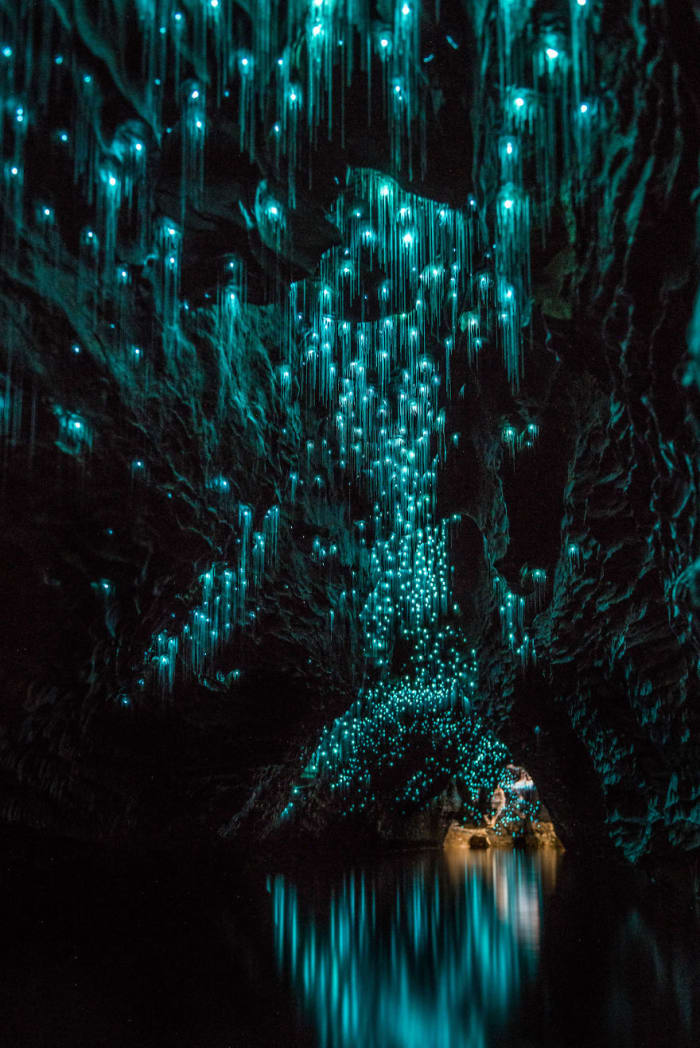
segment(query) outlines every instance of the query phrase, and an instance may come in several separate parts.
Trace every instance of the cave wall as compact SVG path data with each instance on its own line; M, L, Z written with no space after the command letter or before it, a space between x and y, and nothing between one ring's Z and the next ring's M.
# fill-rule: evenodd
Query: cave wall
M27 106L21 210L12 172L17 130L5 136L0 304L4 377L2 412L3 637L0 748L0 809L4 821L94 838L167 838L269 828L321 725L345 710L375 670L365 662L357 614L328 618L343 593L365 596L364 545L353 522L372 515L367 494L342 479L330 495L294 471L326 433L325 411L279 381L290 331L285 298L290 281L317 277L323 255L341 242L329 213L349 167L373 167L424 197L462 208L474 193L480 228L475 266L490 266L498 179L492 146L499 119L494 84L499 5L443 3L439 19L427 3L421 14L424 96L422 169L397 171L375 72L371 135L367 129L368 71L348 83L344 126L317 140L301 140L294 200L285 204L290 237L277 243L262 205L290 179L260 116L244 124L256 147L240 136L244 92L208 96L206 174L198 191L183 202L179 180L188 150L183 111L167 105L158 130L152 94L134 58L145 31L127 2L89 4L40 4L30 25L12 3L3 8L3 39L22 41L33 66L17 52L22 91L6 89L6 112ZM596 4L596 141L583 202L566 182L552 205L549 230L532 229L532 287L520 385L508 381L495 340L474 362L467 351L469 301L462 302L446 410L447 456L438 486L438 515L463 518L451 541L458 623L479 651L483 704L517 758L531 770L566 843L613 840L628 859L698 848L700 827L698 762L697 375L700 341L693 305L697 282L698 22L685 3ZM231 635L165 689L157 638L182 628L201 599L204 572L235 561L254 531L269 538L263 567ZM104 222L103 203L75 173L76 152L94 150L96 141L118 164L137 141L148 146L148 203L134 180L134 209L114 230L114 259L128 274L129 292L100 299L82 229ZM504 643L498 609L504 589L528 602L527 634L536 656L524 662ZM568 3L527 4L534 26L563 25ZM174 331L169 251L177 252L181 307L192 315ZM245 4L229 10L240 47L254 30ZM191 78L204 82L206 51L184 55ZM61 141L82 104L85 142ZM524 433L533 425L538 437L513 451L504 428ZM166 217L181 212L181 241L168 240ZM380 3L370 12L372 31L392 21ZM27 217L34 206L51 208L50 225ZM75 94L72 82L86 75L97 90ZM280 512L276 555L271 555L274 508ZM314 541L336 551L331 559L315 555ZM163 256L153 255L151 233L157 229ZM251 524L241 523L240 506L251 507ZM180 5L194 20L195 0ZM221 288L241 299L227 306Z

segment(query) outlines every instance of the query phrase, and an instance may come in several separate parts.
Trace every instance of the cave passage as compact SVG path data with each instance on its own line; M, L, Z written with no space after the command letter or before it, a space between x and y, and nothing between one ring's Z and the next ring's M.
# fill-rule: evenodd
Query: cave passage
M700 898L700 548L698 534L700 344L699 213L700 19L685 0L1 0L0 34L0 852L7 842L10 985L12 1045L270 1045L490 1048L500 1045L690 1043L697 1016L685 945L665 935L651 895L696 930ZM32 874L32 863L61 869L54 886ZM152 993L159 1030L147 1028Z

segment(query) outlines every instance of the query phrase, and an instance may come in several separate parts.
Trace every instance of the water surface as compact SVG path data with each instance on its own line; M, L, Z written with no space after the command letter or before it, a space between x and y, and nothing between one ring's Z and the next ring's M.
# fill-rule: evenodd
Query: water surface
M584 867L554 850L535 852L469 850L389 858L334 871L306 869L300 874L276 874L266 880L273 910L276 964L320 1048L496 1048L500 1046L608 1046L618 1048L666 1045L680 1047L700 1044L700 957L696 911L680 909L661 893L641 896L618 867L594 864Z
M276 953L280 969L289 976L301 1007L312 1020L321 1048L400 1046L406 1048L486 1048L499 1035L518 1006L523 990L537 975L544 902L555 886L558 853L489 852L455 852L445 858L431 853L411 859L388 860L375 866L352 868L330 882L319 876L300 881L280 874L268 880L274 912Z
M15 1048L478 1048L696 1048L700 1043L698 925L693 910L667 893L639 889L619 868L576 862L568 855L493 851L442 855L440 851L361 859L344 856L329 860L312 853L292 863L247 856L174 854L127 858L65 843L36 841L25 847L0 847L0 1046Z

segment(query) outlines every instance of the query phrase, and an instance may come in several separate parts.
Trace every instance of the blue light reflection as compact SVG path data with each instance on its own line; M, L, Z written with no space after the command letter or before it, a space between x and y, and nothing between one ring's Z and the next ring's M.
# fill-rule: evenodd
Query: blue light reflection
M307 1018L314 1024L321 1048L428 1048L487 1048L515 1013L523 988L536 976L544 894L553 889L558 855L491 851L420 857L409 865L405 858L360 871L349 870L335 881L307 885L280 874L269 880L274 910L276 956L279 967L285 973Z

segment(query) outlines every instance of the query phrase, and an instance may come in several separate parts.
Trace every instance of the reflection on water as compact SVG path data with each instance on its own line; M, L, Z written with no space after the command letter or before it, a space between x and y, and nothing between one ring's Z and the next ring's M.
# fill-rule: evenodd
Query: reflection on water
M661 891L599 860L586 863L553 853L472 852L375 859L336 871L316 855L294 861L294 875L267 878L258 861L245 872L237 864L189 854L127 858L72 844L0 836L0 1045L15 1048L464 1048L697 1048L700 1044L700 979L698 922L692 900L668 887Z
M299 883L280 874L268 880L273 899L277 963L291 980L299 1002L316 1028L321 1048L388 1048L485 1048L517 1007L523 989L537 973L544 896L555 887L558 853L464 852L392 862L362 871L349 870L331 885Z

